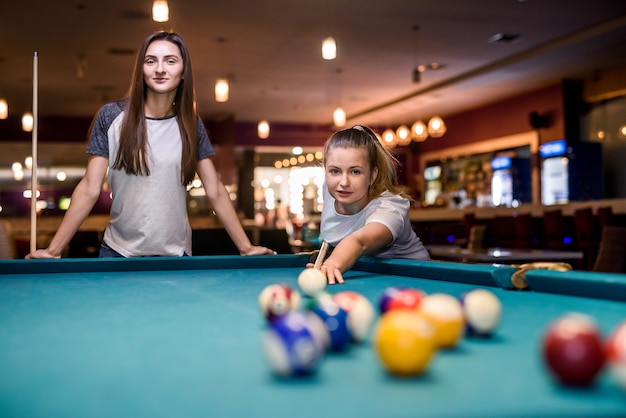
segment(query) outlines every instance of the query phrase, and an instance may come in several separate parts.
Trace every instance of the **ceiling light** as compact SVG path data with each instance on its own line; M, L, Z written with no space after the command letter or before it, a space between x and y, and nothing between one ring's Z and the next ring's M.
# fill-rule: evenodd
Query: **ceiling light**
M227 78L218 78L215 85L215 100L218 102L227 102L229 99L229 86Z
M152 10L152 17L155 22L167 22L169 19L169 9L167 0L154 0Z
M428 133L430 137L437 138L441 137L447 132L447 128L443 120L440 117L436 116L429 120L428 125Z
M333 121L335 126L338 127L343 127L346 123L346 114L342 107L340 106L338 107L337 107L333 113Z
M328 37L323 40L322 47L322 55L323 59L328 60L332 60L336 58L336 56L337 50L335 41L333 37Z
M407 145L411 142L411 138L410 134L411 132L407 126L405 125L401 125L401 126L397 128L396 133L397 141L399 145Z
M269 121L263 120L258 123L257 131L258 133L258 137L262 139L266 139L269 137L270 131L270 126L268 122Z
M394 148L396 145L397 141L395 132L392 129L388 128L383 132L382 137L382 142L384 146L390 148Z
M411 137L417 142L421 142L425 141L428 137L428 133L426 124L421 120L418 120L412 125L411 130Z
M34 121L33 114L29 112L25 112L22 118L22 130L26 132L31 132L33 131Z
M8 104L6 100L4 99L0 99L0 119L7 119L8 117Z

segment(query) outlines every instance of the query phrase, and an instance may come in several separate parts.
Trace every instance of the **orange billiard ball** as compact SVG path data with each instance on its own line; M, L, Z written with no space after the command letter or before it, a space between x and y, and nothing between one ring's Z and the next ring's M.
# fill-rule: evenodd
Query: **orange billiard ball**
M465 323L464 316L460 301L454 296L444 293L435 293L426 296L419 304L418 310L434 325L437 345L441 348L454 348L464 333L465 327Z

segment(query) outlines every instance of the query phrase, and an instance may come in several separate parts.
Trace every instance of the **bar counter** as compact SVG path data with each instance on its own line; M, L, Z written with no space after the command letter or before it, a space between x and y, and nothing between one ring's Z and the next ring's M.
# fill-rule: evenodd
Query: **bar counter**
M544 211L550 210L561 209L564 216L573 216L576 209L591 207L595 212L598 208L605 207L611 207L615 215L626 215L626 199L606 199L604 200L572 202L567 204L546 206L533 204L524 204L516 208L496 207L467 207L463 209L431 207L432 208L419 208L411 209L410 214L410 218L412 222L419 222L424 221L428 222L445 221L462 221L465 214L472 213L476 216L476 219L492 219L496 216L502 216L529 213L534 217L542 218Z

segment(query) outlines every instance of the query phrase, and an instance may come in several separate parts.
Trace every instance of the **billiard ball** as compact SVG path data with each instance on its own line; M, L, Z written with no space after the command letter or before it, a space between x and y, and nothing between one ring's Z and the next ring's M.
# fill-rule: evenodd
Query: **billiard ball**
M552 374L563 384L573 386L586 386L591 384L602 368L604 363L604 354L602 337L593 318L587 315L579 313L568 313L551 322L544 333L542 343L542 351L544 362Z
M311 311L307 310L303 311L308 323L308 327L321 351L324 352L329 351L331 342L330 338L330 334L325 324L320 317Z
M352 335L348 326L348 313L343 309L334 301L330 295L323 294L311 303L308 308L321 319L329 333L330 337L330 349L333 351L340 351L346 348L348 344L352 341Z
M355 291L342 291L333 295L334 301L343 309L348 313L348 324L354 343L360 343L364 341L368 334L375 316L375 310L372 304L366 297Z
M460 299L462 305L466 327L466 335L473 336L488 336L493 334L500 322L502 310L502 304L495 294L488 290L484 289L476 289L463 294Z
M415 376L424 373L437 350L435 338L435 330L431 322L417 311L403 310L395 310L384 313L378 320L374 329L373 340L374 350L380 362L387 371L394 375L405 376Z
M318 294L323 291L326 287L327 283L327 278L325 274L320 270L315 268L307 268L301 272L298 277L297 282L300 289L305 295L310 296L314 296Z
M458 299L451 295L444 293L436 293L425 296L420 303L417 310L422 313L427 320L431 321L435 329L435 339L439 348L451 348L455 347L462 336L463 336L465 325L461 304Z
M420 303L424 298L427 294L423 291L418 289L412 288L403 288L397 292L392 295L387 306L387 310L402 309L417 309Z
M391 300L404 288L392 286L385 289L381 295L379 299L378 310L379 308L379 313L383 314L383 313L387 312Z
M274 320L265 332L265 337L263 341L265 356L271 368L278 376L298 376L310 374L316 370L324 354L310 327L309 319L301 311L290 311Z
M301 300L300 294L289 286L285 284L271 284L264 288L259 295L258 301L261 312L266 319L270 321L292 310L296 310L300 308Z
M617 386L626 391L626 321L623 321L611 332L606 342L605 347L606 363L610 377Z

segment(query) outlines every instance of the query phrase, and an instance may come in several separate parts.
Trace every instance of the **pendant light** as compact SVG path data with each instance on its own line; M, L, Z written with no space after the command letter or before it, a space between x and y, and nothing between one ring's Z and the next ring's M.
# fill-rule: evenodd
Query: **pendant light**
M335 59L337 54L337 50L336 43L333 37L328 37L323 40L322 47L322 55L323 59L328 60L333 60Z
M33 113L27 112L23 114L22 121L22 130L26 132L31 132L33 131L34 121Z
M327 36L322 43L322 58L325 60L334 60L337 55L337 46L335 40L332 36ZM333 17L331 8L332 4L332 0L327 0L326 5L326 30L332 34L331 23Z
M167 22L169 19L169 9L167 0L154 0L152 10L152 17L155 22Z
M336 109L334 110L333 115L333 122L335 127L341 127L345 126L346 122L346 114L344 110L341 105L341 78L342 69L338 67L335 71L337 75L337 89L336 87L338 105Z
M411 141L411 132L407 126L406 125L402 125L397 128L396 133L397 143L402 146L404 145L408 145Z
M337 107L333 113L333 122L336 127L341 127L345 126L346 122L346 114L342 107L340 106L338 107Z
M215 85L215 98L216 102L227 102L229 99L229 83L227 77L222 76L217 79ZM223 53L224 45L225 41L226 43L226 38L220 37L216 40L220 45L220 52L219 50L220 58L220 67L223 67L224 57L224 51ZM220 69L223 75L223 68Z
M435 138L439 138L443 136L446 132L447 128L442 118L438 116L434 116L429 120L428 125L428 133L431 137Z
M227 78L217 78L215 85L215 100L218 102L227 102L229 99L229 84Z
M266 139L269 137L270 131L270 126L268 121L267 120L263 120L258 123L257 129L258 137L261 139Z
M7 119L8 117L8 104L6 100L4 99L0 99L0 119Z
M426 124L421 120L418 120L412 125L411 130L411 136L415 142L421 142L425 141L428 137L428 133Z
M382 136L382 140L383 146L387 147L388 148L395 148L397 141L396 135L395 133L392 129L388 128L383 132Z

